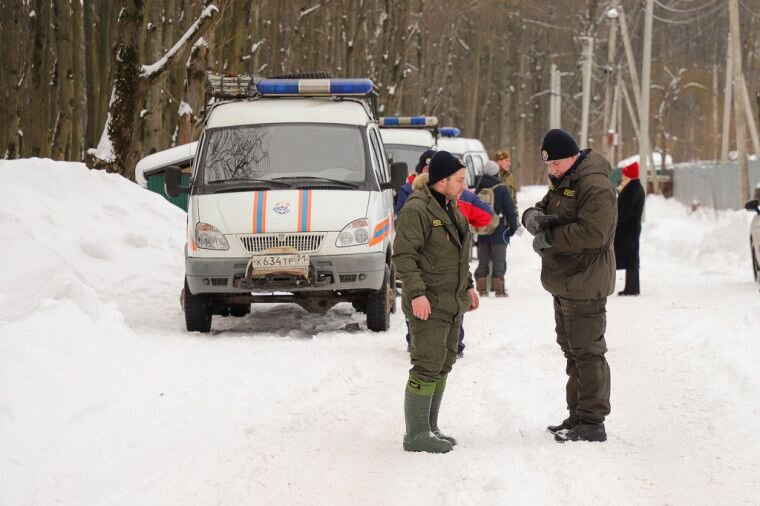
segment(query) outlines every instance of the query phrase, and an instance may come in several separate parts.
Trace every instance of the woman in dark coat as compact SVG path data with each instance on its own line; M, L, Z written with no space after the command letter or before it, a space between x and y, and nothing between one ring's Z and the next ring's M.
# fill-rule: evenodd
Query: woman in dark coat
M639 178L639 162L634 162L622 169L622 180L619 187L618 204L618 219L614 243L616 262L616 269L626 269L625 288L617 295L639 295L640 291L639 278L639 239L641 231L641 222L645 200L645 193Z

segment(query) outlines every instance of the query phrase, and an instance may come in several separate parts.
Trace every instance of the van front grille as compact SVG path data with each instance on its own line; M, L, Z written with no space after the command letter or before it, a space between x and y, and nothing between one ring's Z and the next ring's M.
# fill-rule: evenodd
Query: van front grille
M276 233L274 234L264 234L246 235L240 236L240 240L243 247L248 253L258 253L266 251L270 249L288 247L300 252L315 252L319 249L326 233L306 233L284 234Z

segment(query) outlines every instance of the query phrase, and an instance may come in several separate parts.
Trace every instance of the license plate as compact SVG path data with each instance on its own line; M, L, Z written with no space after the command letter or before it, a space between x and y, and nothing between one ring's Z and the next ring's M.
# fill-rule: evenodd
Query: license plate
M271 254L267 255L258 255L251 257L250 265L254 272L294 272L292 271L305 272L308 276L309 260L309 256L305 254Z

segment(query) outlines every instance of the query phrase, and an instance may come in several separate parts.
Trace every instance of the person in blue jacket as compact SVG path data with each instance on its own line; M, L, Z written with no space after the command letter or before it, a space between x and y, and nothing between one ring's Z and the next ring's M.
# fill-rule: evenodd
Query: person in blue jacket
M499 166L495 161L488 161L484 167L484 174L475 191L479 192L485 188L491 188L493 192L493 200L496 214L500 217L500 222L494 233L487 235L478 234L477 248L479 264L475 271L476 287L481 296L487 296L487 277L489 273L489 260L492 264L492 286L496 297L504 297L508 296L505 285L504 278L507 268L506 253L510 237L516 232L519 225L517 211L509 189L497 177Z
M472 191L465 190L457 202L457 206L467 220L470 225L478 227L487 225L491 220L495 210L488 204L479 199ZM431 149L424 152L421 156L413 174L409 176L406 183L399 188L394 211L396 217L407 200L416 189L426 183L429 162L436 151ZM457 356L462 359L465 346L464 341L464 330L462 325L460 332ZM409 349L410 337L407 321L406 341Z

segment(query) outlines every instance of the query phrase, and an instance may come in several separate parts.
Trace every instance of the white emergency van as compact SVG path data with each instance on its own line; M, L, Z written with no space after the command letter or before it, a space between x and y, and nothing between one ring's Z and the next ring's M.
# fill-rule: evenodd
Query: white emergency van
M472 188L476 185L483 173L484 164L490 159L481 141L477 139L473 138L458 137L459 133L459 129L452 127L444 127L440 129L441 136L438 140L438 149L448 151L464 161L467 166L467 180L468 187Z
M413 172L423 152L435 147L437 134L437 118L432 116L413 116L409 117L379 117L380 132L385 145L386 151L393 161L406 163L409 173Z
M393 189L404 183L407 169L403 162L389 166L376 119L376 88L369 79L266 79L256 82L211 75L209 82L216 87L215 97L232 98L214 103L207 113L188 188L179 186L179 168L165 169L167 193L189 192L183 306L188 331L210 332L213 315L241 316L249 313L251 302L294 302L310 312L325 312L338 302L351 302L356 309L365 312L368 329L378 331L388 330L390 313L395 310L395 275L391 261L393 229Z

